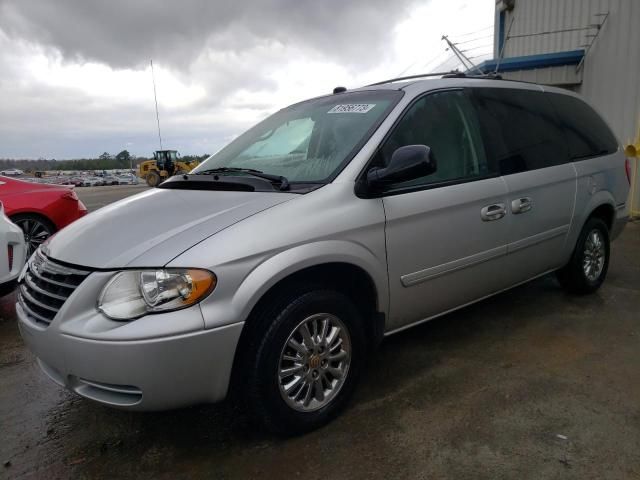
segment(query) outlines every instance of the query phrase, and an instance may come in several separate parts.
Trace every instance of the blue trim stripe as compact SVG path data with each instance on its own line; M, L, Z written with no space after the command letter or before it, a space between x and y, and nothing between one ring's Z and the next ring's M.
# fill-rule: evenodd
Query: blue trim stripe
M578 64L584 56L585 50L580 49L578 50L533 55L516 57L503 58L500 63L499 68L500 72L531 69L574 64ZM497 59L483 61L478 67L485 72L491 72L496 70Z

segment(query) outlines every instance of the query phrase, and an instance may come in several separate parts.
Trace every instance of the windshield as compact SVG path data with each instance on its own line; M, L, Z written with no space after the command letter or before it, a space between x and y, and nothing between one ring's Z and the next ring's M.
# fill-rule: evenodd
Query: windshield
M366 141L402 96L402 92L394 90L380 90L333 95L299 103L279 111L237 138L216 154L210 157L191 172L196 173L218 168L254 169L272 175L284 176L291 182L323 183L336 175Z

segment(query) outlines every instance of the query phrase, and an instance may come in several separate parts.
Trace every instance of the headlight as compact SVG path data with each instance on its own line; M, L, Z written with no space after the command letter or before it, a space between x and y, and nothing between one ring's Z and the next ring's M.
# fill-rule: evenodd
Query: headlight
M120 320L129 320L137 318L149 313L165 312L184 308L194 304L201 300L215 288L216 278L214 274L206 270L194 269L159 269L157 270L125 271L117 273L107 284L101 292L98 302L98 309L111 319Z

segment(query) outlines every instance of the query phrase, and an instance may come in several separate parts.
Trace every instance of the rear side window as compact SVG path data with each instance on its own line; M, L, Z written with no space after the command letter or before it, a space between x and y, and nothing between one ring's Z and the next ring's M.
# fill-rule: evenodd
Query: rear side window
M617 150L618 146L616 138L601 117L586 103L578 98L567 95L551 93L544 94L551 102L555 109L567 140L571 159L576 160L613 153Z
M501 174L505 175L552 166L568 162L569 156L565 138L552 106L543 93L537 91L496 88L478 88L473 90L474 103L477 109L488 158L497 163Z

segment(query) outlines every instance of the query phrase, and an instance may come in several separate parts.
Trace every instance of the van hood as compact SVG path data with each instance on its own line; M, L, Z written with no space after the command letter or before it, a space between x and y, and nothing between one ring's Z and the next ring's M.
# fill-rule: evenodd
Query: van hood
M296 197L296 194L287 193L153 189L106 206L76 221L59 232L44 246L45 252L51 258L76 265L101 269L117 269L127 267L158 267L163 266L180 254L206 238L250 216Z

